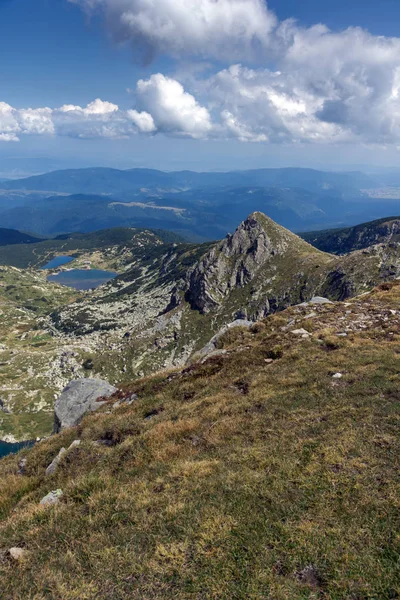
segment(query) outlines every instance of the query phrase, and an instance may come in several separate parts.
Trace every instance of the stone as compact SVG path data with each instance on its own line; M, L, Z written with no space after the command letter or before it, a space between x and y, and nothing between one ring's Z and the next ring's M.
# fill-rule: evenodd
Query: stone
M77 447L81 444L81 440L74 440L70 445L68 448L68 452L69 451Z
M333 302L328 299L323 297L315 296L308 302L311 304L333 304Z
M270 364L274 362L274 360L270 358L266 359L264 359L264 360L266 364Z
M114 403L112 408L115 409L121 406L126 405L130 406L131 405L138 399L138 395L135 393L131 394L125 398L119 399Z
M23 458L19 461L18 466L18 474L20 475L24 475L26 471L27 462L27 458Z
M217 348L217 344L220 338L228 331L237 327L243 327L248 329L254 325L254 322L248 320L238 319L221 328L217 334L213 336L206 346L196 353L196 358L200 359L204 358L208 358L210 354L214 352Z
M290 332L295 335L302 336L302 337L305 336L309 337L310 335L311 334L304 329L302 328L299 329L293 330Z
M49 476L54 474L57 469L57 468L63 457L66 453L68 451L64 448L61 448L61 449L58 454L53 460L46 470L46 476Z
M63 495L62 489L58 489L49 493L44 497L41 499L40 504L44 506L48 506L58 504Z
M78 425L84 416L89 412L95 411L103 405L105 401L97 401L101 398L107 399L118 390L104 380L96 379L79 379L69 383L56 401L54 415L54 433L57 433L66 428Z
M336 374L332 375L332 378L335 379L340 379L344 376L343 375L342 373L334 373Z
M15 547L11 547L8 552L10 557L15 561L17 562L21 561L25 558L27 554L27 550L23 548Z

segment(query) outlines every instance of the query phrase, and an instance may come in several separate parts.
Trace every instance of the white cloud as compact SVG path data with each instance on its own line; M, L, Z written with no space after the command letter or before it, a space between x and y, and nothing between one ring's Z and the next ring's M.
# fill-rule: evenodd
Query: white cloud
M48 108L44 108L34 109L30 108L26 109L16 109L4 102L0 102L0 141L19 141L19 136L22 135L36 134L41 135L54 133L54 129L52 119L52 110Z
M116 41L130 42L135 50L146 60L151 60L154 55L165 53L180 57L184 54L211 58L241 60L245 57L255 59L268 45L268 37L275 27L277 22L275 15L269 11L264 0L68 0L90 12L98 9L104 12L109 27Z
M279 22L263 0L70 0L90 12L98 10L104 14L108 28L117 40L131 43L134 49L145 53L150 60L155 54L165 54L182 60L212 58L225 63L226 68L208 79L199 71L187 79L188 91L178 90L179 83L159 74L138 84L136 113L130 116L141 132L187 133L195 137L229 136L248 141L297 141L320 142L351 141L382 144L400 143L400 39L372 35L359 27L333 33L323 23L306 29L293 20ZM191 98L195 106L182 115L180 102L173 104L174 88L177 98ZM191 111L198 116L198 124L187 129ZM232 66L233 61L245 66Z
M144 111L140 113L133 111L136 124L141 131L157 131L170 134L183 135L195 138L205 137L211 131L212 127L209 111L198 103L193 95L187 93L178 81L160 74L155 74L147 80L139 80L136 92L138 107ZM149 129L153 124L155 128Z
M0 133L0 141L7 142L18 142L20 141L17 135L14 134Z
M118 106L109 102L97 99L83 107L76 105L66 104L58 108L16 109L5 103L0 103L0 141L17 141L21 135L55 135L79 138L99 138L118 139L130 137L139 133L147 134L161 132L173 135L197 138L205 137L212 128L210 116L208 110L200 105L192 95L187 93L179 82L158 73L146 81L140 80L137 85L136 94L138 107L144 110L139 111L135 109L123 110Z
M400 39L374 36L358 27L336 33L321 25L305 28L290 20L279 23L263 0L69 0L89 11L102 10L115 39L129 43L150 57L162 53L191 62L190 75L178 66L176 78L159 73L138 81L133 91L134 103L128 110L98 98L84 107L66 104L58 108L15 109L5 103L0 103L0 140L14 140L29 134L85 137L123 138L138 134L151 135L160 134L198 138L232 138L247 142L276 143L313 143L352 142L384 145L400 143ZM205 58L214 58L225 65L208 77L202 69Z
M128 110L127 115L142 133L151 133L156 132L157 128L154 122L152 115L145 111L139 112L136 110Z
M59 112L64 113L68 113L69 115L78 116L88 117L93 116L101 116L109 115L118 111L119 107L111 102L103 101L97 98L97 99L90 103L84 108L79 106L73 105L64 105L60 107Z

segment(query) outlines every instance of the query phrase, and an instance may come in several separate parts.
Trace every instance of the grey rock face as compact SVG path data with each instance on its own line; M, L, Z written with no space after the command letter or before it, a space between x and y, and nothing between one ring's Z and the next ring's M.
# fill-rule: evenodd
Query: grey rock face
M57 489L57 490L51 492L44 497L40 502L41 505L46 506L50 506L56 504L58 504L63 495L63 493L61 489Z
M278 254L283 254L287 249L290 237L286 237L285 231L263 215L255 213L247 218L238 228L233 235L229 235L219 246L214 246L199 262L191 274L190 278L188 294L192 307L206 313L217 307L231 290L238 287L243 287L251 281L259 268L272 257Z
M105 402L97 402L101 397L108 398L118 390L107 382L99 379L79 379L69 383L55 403L54 430L55 434L66 428L78 425L84 415L97 409Z

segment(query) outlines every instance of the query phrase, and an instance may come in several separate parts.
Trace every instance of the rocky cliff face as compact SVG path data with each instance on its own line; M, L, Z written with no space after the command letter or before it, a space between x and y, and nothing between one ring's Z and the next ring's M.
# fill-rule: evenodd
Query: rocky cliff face
M233 235L229 235L218 245L213 247L199 262L190 274L187 298L193 308L206 313L219 306L230 292L236 288L242 288L251 282L262 267L274 257L284 255L292 244L295 236L277 225L261 213L253 213L239 226Z

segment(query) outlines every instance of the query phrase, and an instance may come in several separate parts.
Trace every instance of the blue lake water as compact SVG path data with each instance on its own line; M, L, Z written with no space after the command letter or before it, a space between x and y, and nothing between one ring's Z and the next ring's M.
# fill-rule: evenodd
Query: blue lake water
M25 447L29 447L33 446L34 442L9 443L4 442L0 440L0 458L1 458L8 455L13 453L17 453L20 450Z
M86 290L98 287L119 275L115 272L99 270L84 270L74 269L72 270L63 272L48 277L48 281L56 282L65 286L74 288L80 290Z
M42 270L53 269L57 268L61 266L69 263L74 260L74 258L69 256L58 256L53 259L44 266L43 265Z

